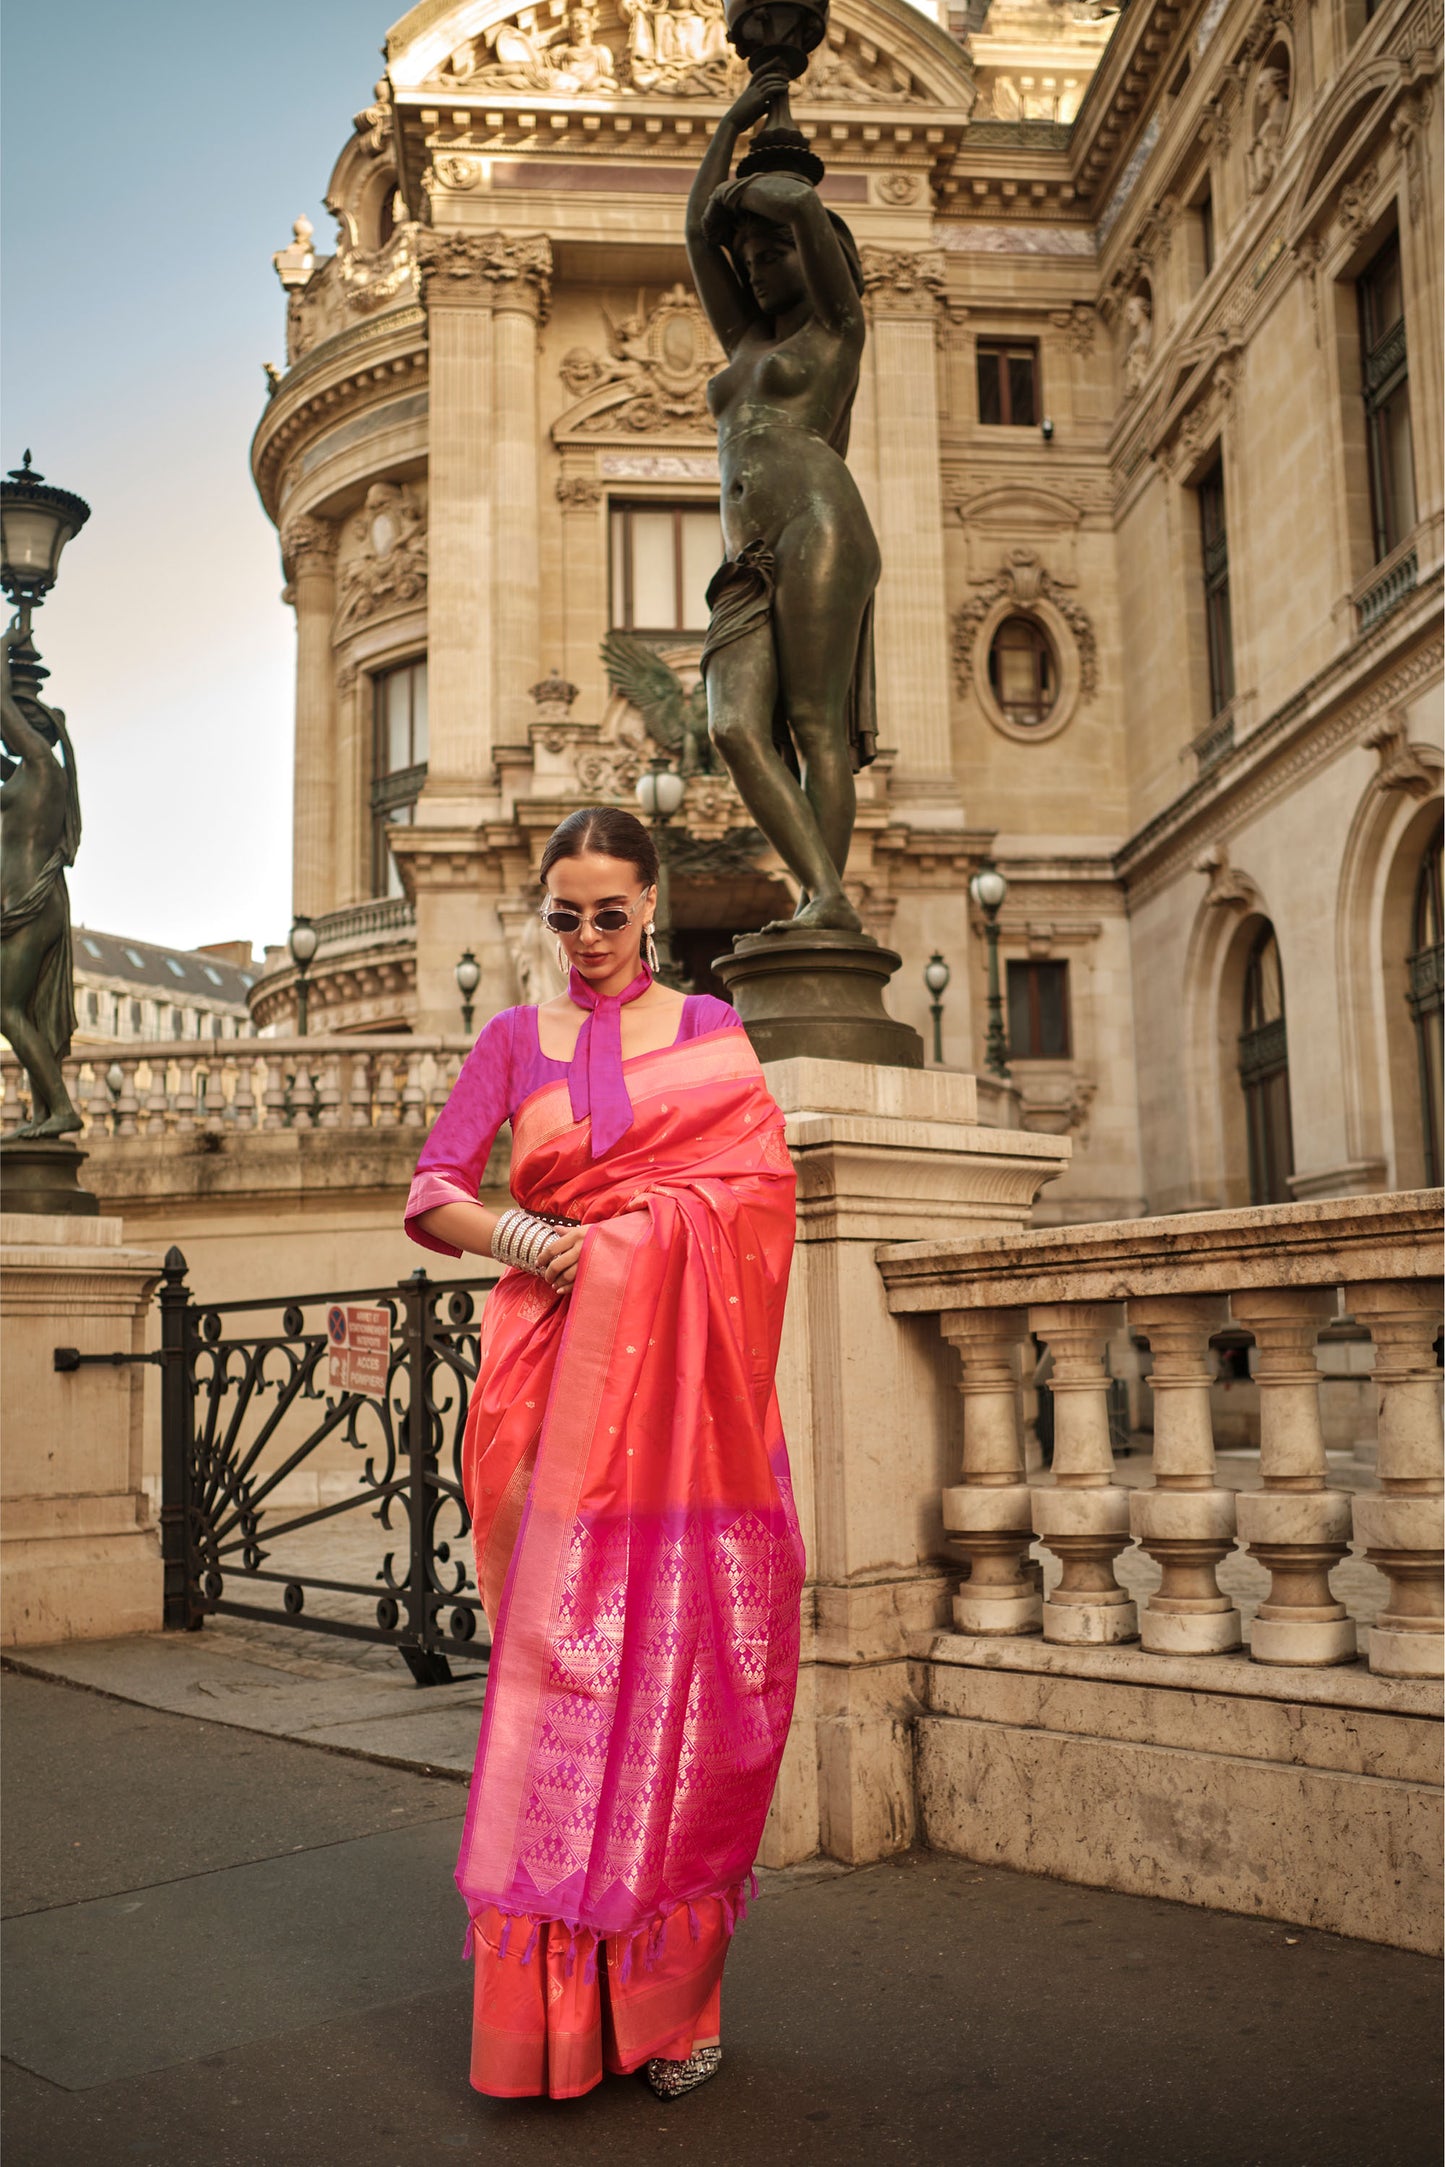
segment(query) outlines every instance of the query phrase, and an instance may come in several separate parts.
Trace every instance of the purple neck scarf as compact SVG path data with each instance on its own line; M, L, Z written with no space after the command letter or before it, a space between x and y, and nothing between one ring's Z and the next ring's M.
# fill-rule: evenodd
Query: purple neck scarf
M568 996L587 1011L568 1070L568 1085L574 1120L591 1117L591 1155L595 1159L611 1148L632 1126L634 1115L621 1064L621 1007L643 994L653 981L646 964L619 995L598 995L573 967L569 977Z

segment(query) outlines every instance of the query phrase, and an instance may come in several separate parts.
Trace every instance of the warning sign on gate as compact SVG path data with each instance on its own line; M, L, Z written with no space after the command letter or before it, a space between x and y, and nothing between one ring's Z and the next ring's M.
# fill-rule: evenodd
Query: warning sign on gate
M391 1320L389 1311L377 1305L333 1305L328 1314L329 1362L329 1382L332 1389L384 1398L386 1386Z

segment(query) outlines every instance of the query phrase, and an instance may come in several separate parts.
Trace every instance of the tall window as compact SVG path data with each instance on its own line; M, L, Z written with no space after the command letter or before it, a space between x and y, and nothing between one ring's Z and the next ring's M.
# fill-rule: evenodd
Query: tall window
M1288 1178L1293 1171L1287 1040L1281 962L1273 927L1266 926L1257 937L1246 971L1238 1050L1240 1080L1245 1095L1251 1204L1291 1201Z
M1211 714L1218 714L1231 703L1235 692L1230 602L1228 546L1222 461L1217 461L1197 486L1199 497Z
M1011 1059L1064 1059L1071 1054L1068 972L1067 962L1029 959L1007 962L1008 1050Z
M385 839L388 825L413 823L416 800L426 779L428 750L427 697L427 664L425 658L382 672L373 679L372 893L391 897L403 893L399 872Z
M1196 206L1199 222L1203 277L1207 278L1212 270L1215 258L1214 214L1211 190L1207 186Z
M980 339L976 348L979 423L986 425L1036 426L1039 420L1038 349L1034 342L1009 342Z
M1398 239L1390 239L1359 280L1362 362L1376 562L1391 553L1416 523L1416 511L1401 268Z
M613 628L651 634L704 632L709 621L705 592L724 555L717 507L613 502L610 507L611 582L611 621Z
M1416 1030L1422 1110L1426 1186L1435 1186L1442 1180L1442 1092L1445 1088L1445 1057L1442 1053L1442 980L1445 976L1442 958L1442 833L1438 829L1424 856L1416 886L1412 922L1411 952L1408 958L1408 998Z

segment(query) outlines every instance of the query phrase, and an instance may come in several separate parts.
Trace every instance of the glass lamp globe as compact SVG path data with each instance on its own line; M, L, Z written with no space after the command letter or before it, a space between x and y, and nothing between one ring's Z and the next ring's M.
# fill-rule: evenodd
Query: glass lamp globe
M319 935L308 916L297 914L288 937L288 947L294 963L303 970L313 960L319 945Z
M927 989L936 998L941 998L951 980L951 970L941 955L935 950L924 970L923 975Z
M471 950L466 950L455 966L454 973L457 986L464 999L470 1000L478 988L481 975L480 967Z
M660 817L666 822L679 808L685 794L685 784L677 772L659 762L639 777L635 792L640 809L650 819Z
M88 505L75 494L45 484L43 477L32 469L28 449L21 467L10 471L0 488L0 524L3 528L3 545L0 549L0 584L13 603L39 600L55 584L62 549L91 516Z
M1007 883L1003 875L994 867L985 867L975 874L970 882L970 892L977 904L986 911L995 911L1000 907L1007 893Z

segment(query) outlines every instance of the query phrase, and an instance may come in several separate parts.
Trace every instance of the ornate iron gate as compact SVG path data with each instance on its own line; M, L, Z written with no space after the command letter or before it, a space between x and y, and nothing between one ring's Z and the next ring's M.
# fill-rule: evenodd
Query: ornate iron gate
M166 1626L193 1631L214 1612L395 1646L421 1686L450 1681L449 1651L485 1659L479 1598L470 1571L470 1524L460 1485L460 1451L470 1392L477 1368L481 1308L488 1280L433 1282L423 1270L386 1287L198 1305L186 1283L187 1259L172 1246L160 1290L161 1350L141 1359L159 1363L162 1375L162 1537ZM275 1553L286 1539L368 1511L392 1537L372 1581L284 1566ZM329 1313L344 1304L374 1305L388 1315L385 1390L374 1393L329 1388ZM357 1455L356 1480L323 1503L298 1504L282 1491L330 1441ZM127 1357L85 1357L57 1348L56 1368ZM313 1596L331 1599L327 1608L307 1607Z

